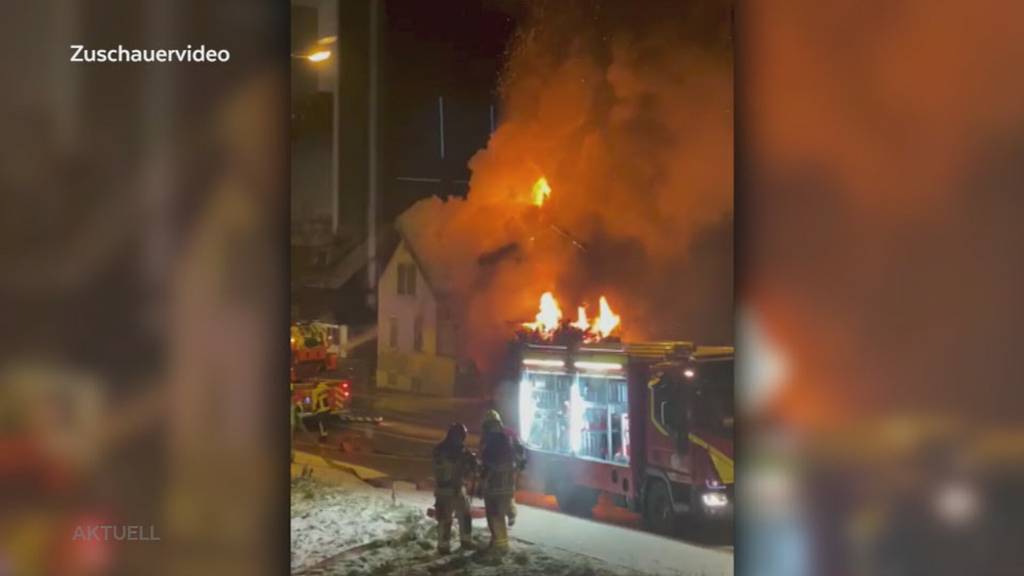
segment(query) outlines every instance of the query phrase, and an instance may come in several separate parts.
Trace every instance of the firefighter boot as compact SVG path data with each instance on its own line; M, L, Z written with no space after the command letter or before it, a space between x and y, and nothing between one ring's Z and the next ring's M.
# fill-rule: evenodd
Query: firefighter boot
M491 534L490 550L495 552L502 553L509 550L508 532L506 521L508 513L508 497L492 497L485 499L488 524Z
M438 497L435 503L435 513L438 524L438 540L437 551L441 554L447 554L451 552L450 544L453 512L451 503L448 498L442 498Z

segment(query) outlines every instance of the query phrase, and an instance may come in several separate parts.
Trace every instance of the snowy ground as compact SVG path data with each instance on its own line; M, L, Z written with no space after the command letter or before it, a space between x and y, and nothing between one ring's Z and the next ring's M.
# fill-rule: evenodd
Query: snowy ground
M677 576L733 576L732 553L698 546L626 528L612 526L520 504L518 521L511 531L512 552L500 557L484 552L489 536L484 518L474 519L474 540L481 551L458 552L457 536L452 542L455 553L442 557L436 553L436 522L426 516L426 509L434 504L432 495L410 483L394 481L375 470L297 449L293 455L291 502L292 573L311 575L434 575L461 574L486 576L540 574L547 576L578 575L635 576L653 574Z
M484 576L542 574L549 576L614 576L639 575L634 571L617 567L574 553L513 540L513 550L505 555L494 555L484 550L487 540L487 528L475 526L474 539L481 551L459 552L457 540L453 541L454 553L442 557L436 551L436 523L424 515L424 511L399 501L393 502L390 490L371 488L353 477L346 485L326 484L314 479L299 478L293 481L291 521L292 549L292 573L312 575L411 575L466 574Z

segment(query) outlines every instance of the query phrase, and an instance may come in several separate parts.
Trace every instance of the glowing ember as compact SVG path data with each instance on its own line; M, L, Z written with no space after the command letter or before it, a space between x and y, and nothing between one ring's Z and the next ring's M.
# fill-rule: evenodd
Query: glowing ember
M545 177L541 177L533 184L532 191L533 204L539 207L542 206L551 194L551 189Z
M578 316L577 320L570 325L584 332L588 332L590 328L590 324L586 314L585 308L582 306L578 306Z
M621 318L612 311L605 297L601 296L599 302L599 315L596 320L594 328L602 338L608 337L615 328L620 324Z
M550 337L558 328L562 318L562 313L555 298L551 292L546 292L541 296L540 303L540 309L536 317L536 322L524 323L524 327L538 332L546 337Z

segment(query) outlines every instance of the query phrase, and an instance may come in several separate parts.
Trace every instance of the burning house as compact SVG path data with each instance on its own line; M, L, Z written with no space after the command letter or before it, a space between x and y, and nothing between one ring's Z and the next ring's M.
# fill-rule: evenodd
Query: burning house
M378 385L441 394L460 393L454 381L459 363L477 368L482 392L496 393L505 375L507 344L517 330L589 344L621 337L618 315L628 319L630 340L669 340L684 336L703 342L732 342L732 211L731 110L731 50L729 10L695 12L677 7L644 14L612 4L584 16L561 4L546 5L545 26L532 27L510 47L500 89L500 112L486 146L470 157L467 195L438 194L418 200L400 215L396 224L403 240L380 282ZM681 26L695 30L692 36L677 34Z

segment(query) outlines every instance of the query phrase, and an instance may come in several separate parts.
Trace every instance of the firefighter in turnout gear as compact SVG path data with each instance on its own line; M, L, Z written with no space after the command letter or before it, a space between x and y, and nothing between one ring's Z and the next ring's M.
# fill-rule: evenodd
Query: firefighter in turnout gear
M312 402L315 413L315 418L318 428L319 434L318 441L325 442L328 437L327 431L325 427L325 423L330 417L332 410L330 396L333 392L326 382L319 382L313 390L312 398Z
M525 466L525 451L515 437L503 428L499 414L494 410L490 410L485 417L482 425L481 448L481 456L483 464L481 477L488 525L491 535L491 547L497 551L505 551L509 549L508 534L508 526L514 524L516 513L514 498L517 472Z
M482 455L487 440L489 432L499 432L506 436L511 443L515 465L515 472L513 476L513 492L518 483L518 473L525 469L527 461L527 452L514 431L504 428L500 415L497 411L492 409L485 414L481 427L481 443L480 450ZM509 502L508 526L514 525L517 512L514 498Z
M453 516L458 520L460 541L463 549L472 549L470 503L465 484L472 479L477 470L477 459L465 445L467 430L463 424L455 423L450 426L444 440L433 449L433 466L435 482L435 511L438 524L438 551L443 554L450 552L450 542Z

